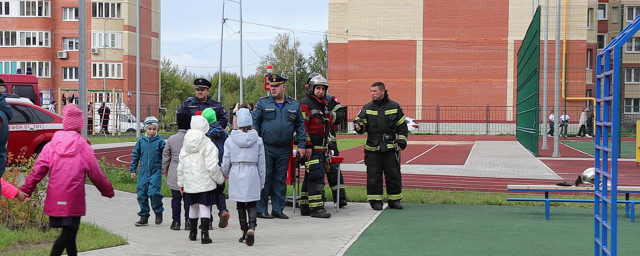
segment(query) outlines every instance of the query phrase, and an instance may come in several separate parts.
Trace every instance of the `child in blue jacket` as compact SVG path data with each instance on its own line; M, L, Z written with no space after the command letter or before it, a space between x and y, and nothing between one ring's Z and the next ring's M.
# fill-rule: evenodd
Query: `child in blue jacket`
M163 220L162 214L164 210L162 201L163 197L161 193L162 179L162 154L165 146L165 142L157 133L159 125L158 119L152 115L144 119L145 134L139 138L133 150L130 170L132 179L136 178L136 171L139 165L137 185L137 200L140 206L140 212L137 212L141 219L134 224L137 226L147 226L150 214L149 203L149 198L151 201L151 206L155 214L155 224L160 225Z
M206 135L207 135L216 146L218 150L219 167L221 166L223 157L224 149L224 145L228 135L224 129L224 128L219 125L217 121L216 112L211 108L207 108L203 110L201 115L206 118L209 124L210 124L210 128ZM224 192L226 186L226 182L216 187L214 191L216 195L216 205L219 211L218 215L220 219L219 224L218 223L219 228L226 228L228 224L228 219L230 218L230 214L226 206L226 196Z

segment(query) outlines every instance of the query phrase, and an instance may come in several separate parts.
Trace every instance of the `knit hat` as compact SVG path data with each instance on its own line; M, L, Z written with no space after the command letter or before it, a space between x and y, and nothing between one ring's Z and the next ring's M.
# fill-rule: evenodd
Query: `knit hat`
M252 126L252 118L251 114L249 110L245 108L241 108L243 109L239 109L236 113L237 119L237 126L240 127L247 127Z
M84 126L85 122L84 114L82 110L75 104L70 103L66 105L63 109L63 131L74 131L81 132Z
M216 115L215 111L211 108L207 108L202 111L202 116L206 118L209 123L210 124L211 124L217 121Z
M157 118L153 116L149 116L144 119L144 126L145 130L151 125L156 125L154 126L159 127L159 122Z
M190 129L191 115L188 113L185 112L181 112L177 114L176 119L178 129Z

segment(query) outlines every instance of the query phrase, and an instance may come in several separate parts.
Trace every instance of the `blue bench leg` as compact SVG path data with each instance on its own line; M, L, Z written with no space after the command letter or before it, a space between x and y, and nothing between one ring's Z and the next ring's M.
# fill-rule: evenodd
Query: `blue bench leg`
M635 203L633 202L629 204L631 204L630 214L631 216L631 222L634 222L635 218Z
M630 211L629 210L629 204L631 203L625 203L625 217L629 218ZM629 195L627 192L625 195L625 200L629 201Z
M549 200L546 200L545 203L545 210L546 220L549 220L550 218L550 204Z

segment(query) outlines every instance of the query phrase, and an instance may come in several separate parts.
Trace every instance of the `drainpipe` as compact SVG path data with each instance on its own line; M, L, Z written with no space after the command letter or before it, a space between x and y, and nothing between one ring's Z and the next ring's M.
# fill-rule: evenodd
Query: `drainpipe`
M564 0L564 6L565 6L563 14L563 42L562 50L563 54L562 69L562 80L561 78L562 86L562 97L565 101L568 100L579 100L581 101L588 100L592 101L592 106L596 106L594 97L566 97L566 41L567 35L566 37L567 27L567 8L568 10L567 0ZM565 106L566 108L566 103Z

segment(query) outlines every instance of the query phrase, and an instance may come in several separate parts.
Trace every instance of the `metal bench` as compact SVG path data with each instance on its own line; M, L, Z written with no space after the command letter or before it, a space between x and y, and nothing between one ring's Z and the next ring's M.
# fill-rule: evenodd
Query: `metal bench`
M545 202L545 216L548 221L550 218L550 202L567 202L590 203L594 203L594 199L557 199L549 198L549 192L556 192L581 193L589 193L593 194L595 190L595 187L574 187L541 185L507 185L508 191L519 192L545 192L545 198L507 198L507 201L524 201ZM635 219L635 204L640 203L638 200L629 200L629 194L640 194L640 187L626 186L618 186L617 191L618 194L625 194L625 200L618 200L617 203L625 203L625 216L630 219L633 223Z

